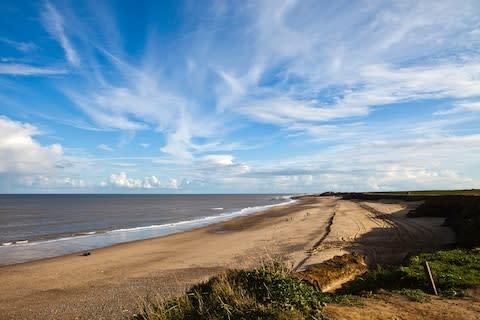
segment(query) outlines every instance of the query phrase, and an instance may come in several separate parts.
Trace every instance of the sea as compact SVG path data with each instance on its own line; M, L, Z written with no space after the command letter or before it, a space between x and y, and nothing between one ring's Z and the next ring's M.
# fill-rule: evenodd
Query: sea
M8 265L64 255L78 252L80 254L89 250L121 243L167 235L194 229L214 223L265 210L275 206L294 202L289 195L270 194L212 195L127 195L43 194L41 195L0 195L0 265Z

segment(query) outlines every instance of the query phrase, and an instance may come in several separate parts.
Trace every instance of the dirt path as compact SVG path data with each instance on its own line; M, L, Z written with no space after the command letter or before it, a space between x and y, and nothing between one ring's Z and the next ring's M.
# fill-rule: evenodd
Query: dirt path
M476 320L480 319L480 301L477 297L452 300L432 297L430 302L423 303L411 301L406 297L398 294L379 294L367 299L362 299L363 306L351 307L334 304L328 305L325 309L325 313L328 319L335 320L382 320L386 319L403 320L422 320L426 319L431 320Z

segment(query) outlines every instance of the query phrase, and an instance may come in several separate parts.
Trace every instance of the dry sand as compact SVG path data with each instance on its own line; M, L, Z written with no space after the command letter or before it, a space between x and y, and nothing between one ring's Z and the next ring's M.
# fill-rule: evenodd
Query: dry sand
M91 255L86 257L76 254L10 266L0 267L0 319L117 319L131 316L144 301L177 294L194 284L228 268L241 268L256 265L269 256L282 255L288 258L291 265L299 270L306 265L320 262L346 252L358 251L366 253L370 263L394 263L402 260L408 253L437 248L454 241L453 231L441 226L443 218L420 218L410 219L405 216L411 204L401 202L378 201L374 202L342 200L334 197L306 197L292 205L277 207L267 211L180 234L129 243L91 251Z

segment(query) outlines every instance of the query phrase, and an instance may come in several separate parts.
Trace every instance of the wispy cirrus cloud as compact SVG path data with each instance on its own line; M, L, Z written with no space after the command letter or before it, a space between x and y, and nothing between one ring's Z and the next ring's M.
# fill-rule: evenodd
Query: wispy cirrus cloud
M359 10L339 11L336 5L290 1L279 5L268 2L256 5L247 5L233 14L233 23L244 23L246 32L234 28L232 33L243 37L247 47L239 50L234 63L221 57L212 65L200 65L194 62L204 58L203 52L211 53L214 58L226 50L219 42L224 33L214 33L207 48L192 48L188 60L198 74L216 73L217 112L209 114L204 118L225 117L231 112L248 115L252 120L288 127L295 123L297 128L305 127L297 122L327 122L339 119L365 117L377 106L429 99L472 97L477 94L479 85L476 76L479 66L473 61L461 61L455 64L441 57L428 61L428 65L404 62L419 56L417 47L428 42L433 31L438 42L428 45L422 55L451 50L464 51L471 44L472 36L457 37L455 43L447 41L455 34L476 28L475 19L479 16L478 9L468 13L449 1L431 7L411 2L409 6L390 3L381 6L357 4ZM190 119L197 97L184 98L183 94L165 83L160 72L154 75L148 67L133 66L102 48L101 53L115 65L123 79L133 79L122 83L108 83L101 75L102 83L89 95L78 95L72 99L99 124L122 130L141 130L153 125L155 129L167 134L167 144L161 150L182 157L190 157L191 140L202 134ZM51 4L46 4L52 18L63 26L63 19ZM223 15L234 10L228 6L216 11L218 21L223 21ZM145 52L145 61L149 61L156 52ZM202 28L208 26L200 26L196 34L203 36ZM331 22L331 12L336 12L336 20ZM320 13L320 17L311 16L311 12ZM263 80L268 76L271 80L266 85ZM445 14L445 7L451 9L450 14ZM330 91L325 98L324 90ZM475 6L469 1L466 6ZM435 18L430 18L433 11Z
M2 63L0 66L0 74L6 75L21 76L37 76L54 75L58 75L67 74L68 70L60 68L43 67L39 67L30 65L9 63L8 64Z
M8 45L13 47L19 51L24 52L28 52L33 51L38 49L38 47L35 43L28 41L30 42L17 41L9 39L4 37L0 37L0 42L2 42L8 44Z
M73 46L71 42L67 36L65 32L65 22L62 16L51 2L46 1L44 6L44 10L42 13L42 20L45 27L48 31L59 43L65 52L65 56L70 64L77 67L79 66L81 61L79 56Z
M462 9L453 1L441 1L435 4L411 2L401 4L392 2L380 4L357 2L345 11L342 3L332 4L305 1L271 2L266 1L261 4L245 6L244 14L235 14L224 8L220 12L236 23L245 22L248 32L243 35L250 45L249 50L238 50L235 65L220 62L215 67L224 85L217 91L219 104L229 107L231 111L247 115L251 120L278 125L284 129L292 126L309 128L305 132L314 132L312 122L326 123L340 119L352 119L365 118L378 106L407 103L433 99L460 99L478 97L478 58L471 43L479 43L473 32L478 29L480 13L474 2L468 0Z
M110 152L114 151L114 149L105 144L101 144L97 146L97 148L102 150L105 151Z
M211 162L218 165L229 165L233 164L233 161L234 157L230 155L225 155L214 154L206 156L202 159L208 162Z
M434 115L443 116L455 114L463 112L480 112L480 101L476 101L474 102L470 101L468 102L464 102L456 103L453 108L438 111L434 113Z
M81 93L79 89L74 90L66 89L64 93L72 102L86 113L101 127L122 130L136 131L141 130L154 130L167 137L165 144L160 150L173 157L181 159L193 159L192 152L203 147L208 148L208 144L200 144L193 142L193 138L211 138L214 132L219 126L219 122L209 114L204 112L196 103L168 88L167 82L157 70L152 70L146 67L141 68L131 65L104 49L98 51L109 61L108 71L115 70L118 77L111 80L102 75L93 79L89 78L87 83L92 83L85 88L86 93ZM101 74L103 70L96 68L96 72Z

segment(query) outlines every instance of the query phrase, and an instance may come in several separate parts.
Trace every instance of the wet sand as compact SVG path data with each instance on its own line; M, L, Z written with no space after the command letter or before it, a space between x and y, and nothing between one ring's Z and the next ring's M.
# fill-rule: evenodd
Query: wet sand
M164 237L133 242L91 251L91 255L86 257L76 254L10 266L0 267L0 319L116 319L127 318L137 311L143 302L177 294L194 284L230 268L245 268L260 264L265 259L278 255L284 256L292 267L301 270L303 266L325 260L345 252L359 251L367 254L370 263L392 263L402 260L409 252L434 249L453 242L455 237L450 229L442 226L443 218L420 218L410 219L405 216L411 205L403 202L362 202L342 200L334 197L306 197L291 205L277 207L268 211L243 217L191 231Z

